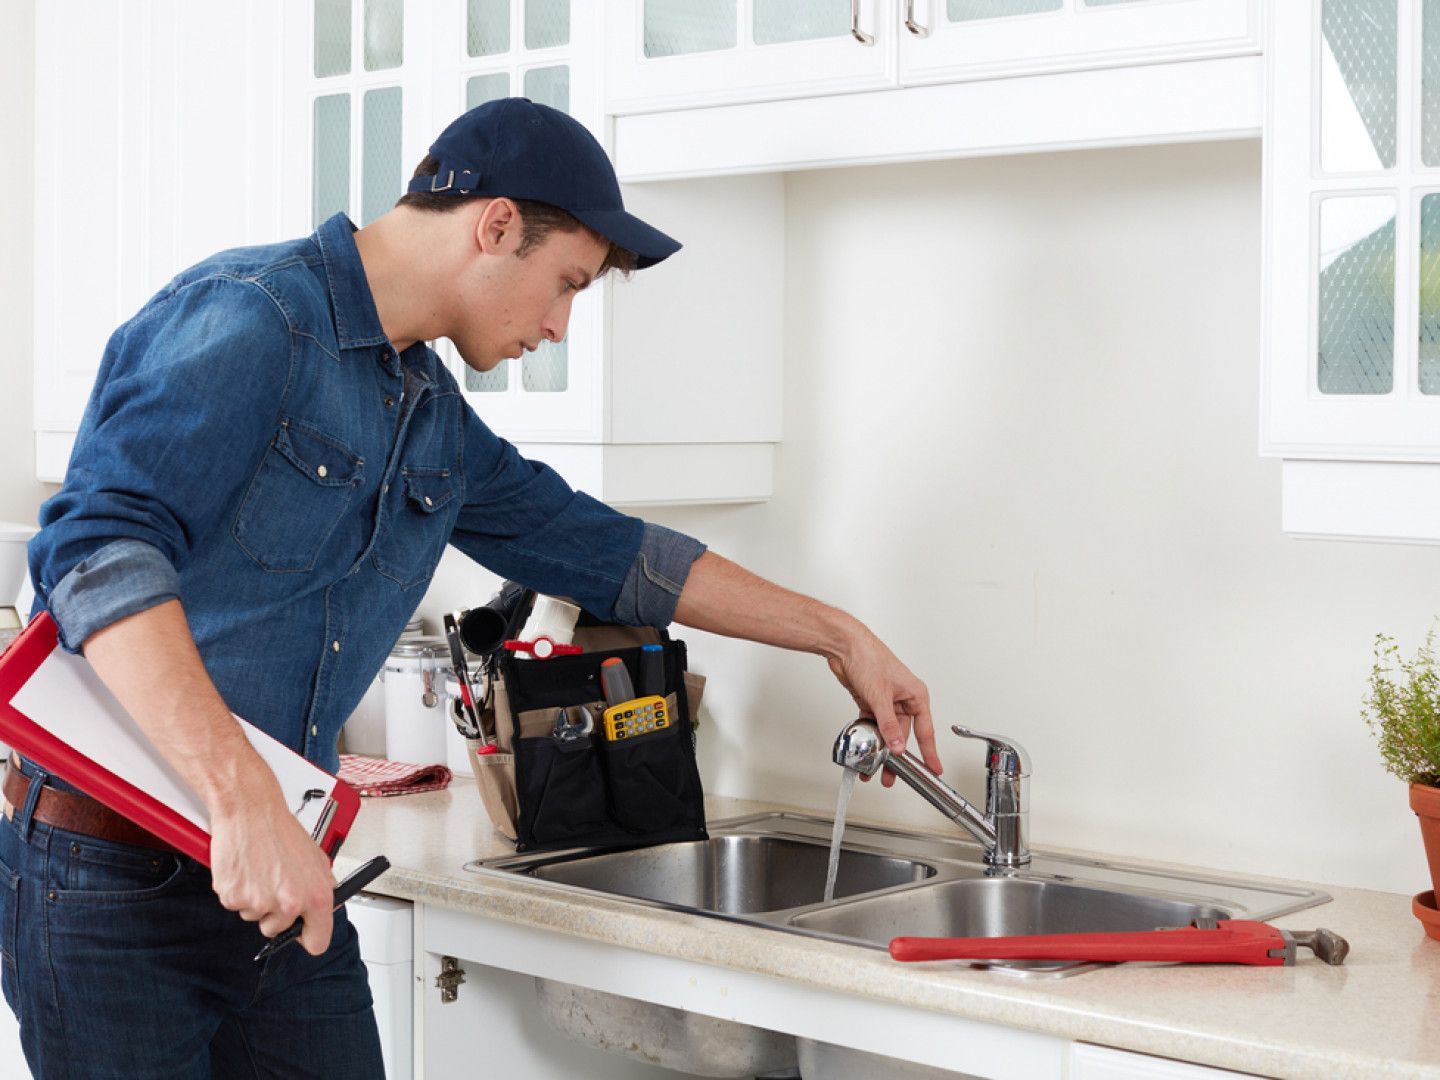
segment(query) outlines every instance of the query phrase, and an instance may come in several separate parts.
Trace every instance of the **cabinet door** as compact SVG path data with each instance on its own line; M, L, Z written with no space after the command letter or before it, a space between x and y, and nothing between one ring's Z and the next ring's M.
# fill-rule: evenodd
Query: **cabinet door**
M614 0L605 6L606 108L617 115L669 108L808 96L895 85L895 0Z
M392 208L433 136L429 113L429 6L421 0L312 0L286 5L287 72L284 119L281 127L289 176L285 209L286 235L305 235L336 212L344 212L362 227Z
M434 135L463 111L499 97L522 96L571 114L603 140L604 122L599 83L600 5L571 0L446 0L432 6L434 53L430 127ZM605 375L603 317L608 284L602 280L575 297L565 340L545 343L519 360L506 360L485 374L467 367L449 341L436 343L476 411L495 431L516 442L600 442L606 437L603 388Z
M43 480L60 480L109 335L178 271L220 249L276 239L281 193L287 180L275 165L273 142L280 102L281 19L278 0L239 5L194 4L162 0L132 7L117 0L36 5L35 200L35 414L37 475Z
M900 79L904 84L918 84L1259 52L1258 0L901 0Z
M1269 91L1265 184L1265 374L1261 449L1284 457L1440 462L1440 0L1317 0L1308 4L1274 4L1266 47Z

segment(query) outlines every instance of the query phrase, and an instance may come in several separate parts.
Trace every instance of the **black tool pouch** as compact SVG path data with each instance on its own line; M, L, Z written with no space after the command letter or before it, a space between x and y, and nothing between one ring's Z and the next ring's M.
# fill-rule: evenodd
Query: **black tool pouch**
M633 846L706 837L702 788L696 763L694 725L704 681L686 672L686 646L662 631L595 623L583 615L573 637L583 654L535 660L498 652L493 660L487 709L493 710L498 753L470 756L491 819L500 831L516 840L518 852L572 846ZM599 665L613 656L625 664L633 686L665 698L668 726L623 739L607 739L602 717L606 706ZM643 644L662 645L662 687L644 687L640 651ZM592 729L581 734L587 715Z

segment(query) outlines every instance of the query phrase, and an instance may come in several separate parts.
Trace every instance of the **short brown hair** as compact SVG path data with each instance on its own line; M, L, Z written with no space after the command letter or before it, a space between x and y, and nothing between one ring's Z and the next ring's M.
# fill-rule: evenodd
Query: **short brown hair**
M547 203L528 200L512 199L521 214L522 226L521 242L516 254L523 259L555 232L570 233L585 229L605 241L568 212ZM436 194L427 192L408 192L399 199L396 205L433 213L451 212L469 200L490 197L477 195ZM614 269L626 277L636 269L637 259L635 253L610 241L607 255L596 276L600 277ZM414 177L434 176L438 173L439 161L428 153L415 170Z

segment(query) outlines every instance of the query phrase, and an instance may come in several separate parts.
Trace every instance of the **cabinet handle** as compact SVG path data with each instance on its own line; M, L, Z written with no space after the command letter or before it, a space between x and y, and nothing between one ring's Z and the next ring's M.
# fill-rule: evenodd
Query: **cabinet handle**
M874 46L874 36L860 29L861 5L861 0L851 0L851 21L850 32L855 40L864 46Z
M919 38L927 38L930 32L929 28L922 25L915 21L915 0L906 0L905 7L905 17L904 24L907 30Z

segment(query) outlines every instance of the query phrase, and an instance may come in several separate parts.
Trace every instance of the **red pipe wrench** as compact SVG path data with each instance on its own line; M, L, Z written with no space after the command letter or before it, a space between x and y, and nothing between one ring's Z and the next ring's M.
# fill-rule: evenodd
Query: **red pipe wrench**
M1296 963L1296 947L1309 948L1320 959L1331 965L1342 964L1350 948L1344 938L1329 930L1289 931L1259 921L1198 919L1190 927L1133 932L1102 932L978 938L894 937L889 946L890 955L897 961L978 960L1164 961L1169 962L1233 963L1266 966L1290 966Z

